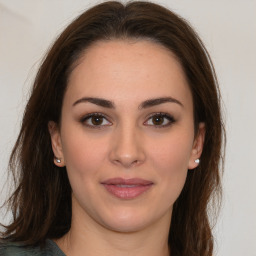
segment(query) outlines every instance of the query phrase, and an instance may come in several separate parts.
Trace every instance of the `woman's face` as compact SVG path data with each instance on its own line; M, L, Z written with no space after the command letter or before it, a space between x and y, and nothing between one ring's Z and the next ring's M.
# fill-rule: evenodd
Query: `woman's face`
M199 158L202 150L204 131L204 126L200 124L198 136L194 136L193 107L192 96L181 66L174 56L165 48L155 43L147 41L139 41L135 42L118 40L106 42L99 42L88 48L79 63L71 73L63 103L60 130L51 122L49 126L55 156L61 159L61 163L54 163L59 166L66 166L73 193L72 198L73 221L76 218L116 231L127 232L139 230L164 220L170 222L173 205L181 192L185 182L188 170L196 167L195 159Z

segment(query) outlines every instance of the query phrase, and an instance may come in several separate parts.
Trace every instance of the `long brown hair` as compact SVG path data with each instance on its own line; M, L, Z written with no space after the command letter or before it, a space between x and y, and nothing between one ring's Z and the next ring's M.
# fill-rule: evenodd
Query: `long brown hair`
M60 238L70 229L71 221L71 189L66 171L55 166L53 162L53 155L48 127L48 122L53 121L59 124L61 115L62 103L70 74L84 51L92 44L100 40L129 39L141 39L151 40L164 46L176 55L183 68L193 96L195 129L200 122L204 122L206 127L205 142L200 164L195 170L188 171L187 179L181 194L174 205L169 236L169 243L173 255L192 256L211 256L213 251L213 238L208 211L210 205L218 209L221 193L220 175L223 158L222 146L225 136L220 109L220 95L217 81L213 65L207 51L198 36L186 21L171 11L156 4L145 2L132 2L125 5L115 1L100 4L84 12L66 28L53 45L44 59L35 79L31 95L26 107L20 133L11 155L9 166L17 182L16 189L8 201L13 213L13 219L2 234L3 239L8 239L12 241L21 241L30 245L41 244L48 238Z

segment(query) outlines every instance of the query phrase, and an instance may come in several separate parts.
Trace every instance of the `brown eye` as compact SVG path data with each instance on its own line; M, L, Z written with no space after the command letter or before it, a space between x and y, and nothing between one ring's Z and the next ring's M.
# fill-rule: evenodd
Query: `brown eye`
M96 116L92 116L94 117L91 117L91 121L93 125L101 125L103 121L103 117Z
M164 117L162 116L157 116L157 115L153 117L152 120L153 124L156 125L162 125L164 121Z
M82 123L89 127L94 128L101 128L103 126L108 126L113 125L107 119L104 115L96 113L92 113L87 115L81 119L81 123Z
M156 128L161 128L169 126L175 122L174 118L170 115L165 113L159 113L151 116L145 123L146 124L150 126L154 126Z

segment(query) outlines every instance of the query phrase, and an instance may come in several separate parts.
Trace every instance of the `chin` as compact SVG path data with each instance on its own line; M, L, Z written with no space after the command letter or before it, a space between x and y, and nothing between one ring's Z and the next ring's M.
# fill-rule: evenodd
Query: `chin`
M149 224L141 221L127 221L129 220L124 221L120 221L114 220L116 221L109 222L105 224L105 227L110 230L117 232L126 233L132 233L140 231L146 228Z
M112 211L110 216L105 215L103 219L102 220L104 226L110 230L112 230L116 232L128 233L135 232L142 230L150 226L159 219L161 217L149 215L148 211L146 212L140 212L133 209L127 210L129 209L122 209L124 210L116 211Z

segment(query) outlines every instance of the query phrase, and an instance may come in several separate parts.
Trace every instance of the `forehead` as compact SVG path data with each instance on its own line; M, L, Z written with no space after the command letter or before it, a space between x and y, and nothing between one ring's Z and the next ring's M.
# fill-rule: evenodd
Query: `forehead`
M137 41L117 40L111 41L101 41L94 44L86 50L76 66L70 76L66 95L69 99L76 100L80 97L100 97L119 102L139 102L147 98L151 98L171 96L186 100L188 104L192 104L192 99L190 90L183 71L182 67L176 57L168 50L164 47L154 42L143 40Z

